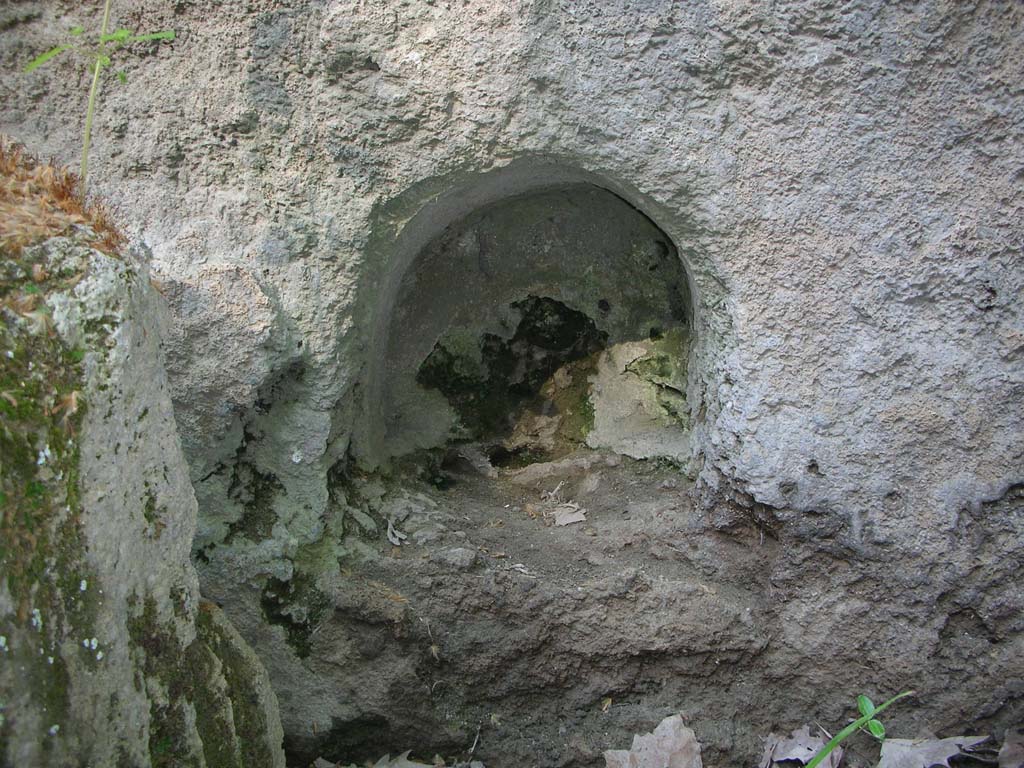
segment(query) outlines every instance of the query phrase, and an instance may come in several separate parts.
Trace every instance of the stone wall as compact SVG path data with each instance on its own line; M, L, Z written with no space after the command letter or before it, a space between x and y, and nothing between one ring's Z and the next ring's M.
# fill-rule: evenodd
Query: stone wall
M147 0L117 10L116 25L176 29L178 40L125 58L128 86L108 85L98 116L94 186L121 206L136 235L152 249L154 271L176 313L168 348L174 396L202 515L199 539L206 587L273 664L277 684L305 677L280 635L266 634L259 602L263 584L332 562L328 473L345 462L381 349L377 329L415 256L447 226L490 202L552 184L595 183L640 209L671 239L689 276L693 334L687 395L694 415L689 466L712 528L729 529L756 519L784 545L766 568L790 595L776 619L780 669L803 670L820 658L855 660L872 637L887 636L881 667L861 675L897 687L898 670L927 668L951 617L970 615L974 635L995 637L994 659L963 692L936 692L932 707L952 696L969 717L1001 721L1020 711L1020 692L990 681L1019 677L1020 589L1006 582L1019 555L1019 485L1023 480L1024 315L1021 246L1022 8L1014 2L726 2L270 3L228 4ZM1 11L2 129L63 160L75 157L84 80L69 60L25 77L17 69L73 23L96 25L95 17L47 3L21 2ZM310 690L310 708L331 707L330 692ZM834 668L809 674L815 684L829 681ZM901 647L898 636L909 625L916 640ZM881 563L891 584L876 584Z
M897 5L867 2L841 6L788 3L769 13L758 4L539 4L376 6L336 3L233 7L146 2L119 11L118 23L176 28L179 41L126 58L128 87L108 86L98 118L94 184L121 205L152 250L157 278L187 282L204 297L179 304L187 328L203 312L217 312L203 345L176 341L178 400L235 429L185 430L200 481L221 460L232 460L259 389L279 380L292 394L274 421L291 431L260 459L287 485L315 484L345 450L355 401L351 394L369 355L366 322L382 284L405 269L392 242L428 203L437 228L495 197L575 173L599 180L646 211L675 241L693 282L700 364L691 371L703 409L696 462L707 482L739 486L763 503L834 516L843 523L884 531L897 510L931 541L947 535L963 505L996 497L1020 477L1020 361L1018 145L1019 8L1014 3ZM22 2L5 9L3 128L45 153L73 159L82 94L70 60L26 78L16 66L80 19L46 3ZM315 535L325 495L294 492L281 515L301 538ZM215 348L238 379L195 403L208 378L199 364ZM532 164L522 180L488 187L487 176L518 161Z

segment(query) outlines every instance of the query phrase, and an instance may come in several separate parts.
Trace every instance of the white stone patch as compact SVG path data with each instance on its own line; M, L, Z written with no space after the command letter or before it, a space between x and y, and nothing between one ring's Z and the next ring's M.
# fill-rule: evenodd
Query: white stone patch
M679 461L685 460L689 453L689 430L684 418L673 414L673 409L685 414L685 339L670 336L678 332L672 330L665 340L626 342L612 346L601 354L592 384L590 400L594 410L594 425L587 437L587 444L593 448L606 448L637 459L663 456Z

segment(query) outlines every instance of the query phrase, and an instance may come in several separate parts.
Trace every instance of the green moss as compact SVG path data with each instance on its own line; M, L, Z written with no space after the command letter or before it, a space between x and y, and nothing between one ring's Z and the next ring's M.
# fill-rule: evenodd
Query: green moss
M148 481L145 484L143 508L142 513L147 525L146 529L147 535L153 538L159 538L166 526L163 520L163 513L167 511L165 508L157 506L157 498Z
M52 292L68 289L71 276L59 275L31 283L31 256L7 257L0 281L0 519L0 573L14 601L14 613L0 619L0 633L11 639L12 665L40 711L47 713L44 729L56 724L67 731L71 720L68 664L60 650L69 639L87 664L96 666L95 655L77 641L92 635L98 606L96 594L79 590L81 580L96 581L84 563L85 543L80 521L79 452L77 437L85 412L81 356L66 348L51 328L43 299ZM39 734L40 744L54 745L55 739L44 732Z
M655 396L658 404L667 416L685 425L689 420L685 391L687 371L689 335L685 328L676 327L652 339L650 352L629 364L626 369L654 387L656 391Z
M156 496L148 486L145 491L145 499L143 509L143 517L151 526L157 522L156 505Z
M314 577L309 574L300 572L295 574L291 580L285 581L274 578L269 578L262 593L261 604L264 615L269 623L283 627L287 634L287 640L300 658L307 658L311 651L312 632L331 605L328 597L316 587Z
M184 648L170 624L161 624L154 599L146 597L142 609L129 619L129 631L134 647L143 654L142 666L146 677L156 681L166 693L166 700L151 703L149 753L154 768L205 765L209 768L242 768L273 764L265 734L267 726L254 672L246 658L219 629L213 615L216 608L210 604L201 604L196 616L196 639ZM202 746L202 758L192 752L189 720L186 709L189 704L195 709L195 729Z
M46 714L36 741L50 751L48 762L69 762L60 752L61 738L46 733L52 725L60 726L60 735L73 733L76 713L70 710L72 668L99 669L95 650L81 644L93 635L101 600L99 579L86 567L86 542L81 522L80 457L79 436L85 412L83 363L87 349L103 349L116 319L108 316L86 324L86 346L68 349L54 332L40 302L53 292L68 290L78 274L54 268L52 277L30 284L31 253L22 257L0 260L0 577L14 602L13 612L0 618L0 633L7 637L11 649L5 655L18 687L31 692L33 708ZM182 767L241 768L242 762L220 662L202 639L182 648L172 620L162 624L154 600L150 598L133 603L128 629L141 672L136 679L137 690L151 693L149 753L152 764L158 768ZM156 495L147 489L141 513L157 536L163 525ZM9 732L17 718L9 715L0 727L0 745L12 743ZM175 607L179 618L190 619L181 587ZM203 755L194 754L196 728L203 745ZM11 758L0 746L0 764ZM118 762L128 763L131 759L123 753ZM86 749L90 736L81 734ZM192 726L191 707L197 712Z
M586 315L550 298L531 296L511 306L522 316L514 335L507 340L491 334L470 335L466 329L455 329L440 339L417 373L417 382L422 386L439 390L460 417L461 428L457 437L467 439L498 437L507 434L518 413L535 399L544 384L563 365L589 357L605 346L607 338Z
M213 617L214 606L204 603L200 607L197 617L197 629L199 636L216 655L222 665L221 672L227 685L228 696L233 704L234 729L240 749L242 766L270 766L274 761L266 735L269 725L261 705L264 693L258 689L257 676L251 662L220 629Z
M152 768L201 768L202 764L200 757L192 752L189 737L189 729L187 713L181 703L173 703L163 707L151 702L150 719L149 750Z
M253 465L240 460L234 467L227 495L242 506L243 514L239 519L230 524L224 543L231 543L236 536L241 536L253 542L258 542L270 538L277 519L274 504L277 495L285 492L283 485L273 474L259 472Z
M141 611L129 617L128 630L132 645L141 656L141 666L146 677L159 683L166 693L167 701L161 701L151 695L149 733L149 752L153 768L169 768L201 765L200 759L192 753L189 736L190 731L189 720L184 706L189 690L194 684L192 671L186 663L186 654L172 627L161 624L154 598L146 596Z
M191 691L191 700L196 710L196 727L203 746L203 755L207 768L243 768L239 746L236 738L231 701L228 696L226 685L222 686L221 665L216 655L203 639L197 639L188 649L186 662L192 672L196 682Z
M118 318L109 315L105 315L98 318L89 318L84 324L84 330L87 336L100 337L108 336L110 332L118 325Z

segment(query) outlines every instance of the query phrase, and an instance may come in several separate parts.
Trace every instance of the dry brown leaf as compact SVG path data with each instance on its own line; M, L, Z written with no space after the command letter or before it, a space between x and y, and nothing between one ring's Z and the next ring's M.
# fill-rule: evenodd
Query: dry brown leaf
M664 720L649 734L634 736L631 750L609 750L604 752L606 768L702 768L699 745L692 730L684 726L682 719L678 714Z
M772 733L765 741L765 750L759 763L759 768L768 768L789 762L796 762L804 766L825 746L826 742L822 737L810 735L809 726L805 726L792 732L788 738ZM837 748L820 764L825 768L837 768L842 756L842 750Z
M18 314L24 316L36 309L40 301L40 294L19 294L6 299L5 304Z
M998 755L998 768L1024 768L1024 727L1020 726L1006 730L1004 741Z
M882 744L880 761L877 768L932 768L932 766L942 766L949 768L949 759L960 754L966 749L987 740L989 736L958 736L941 739L920 739L916 740L900 739L886 739Z

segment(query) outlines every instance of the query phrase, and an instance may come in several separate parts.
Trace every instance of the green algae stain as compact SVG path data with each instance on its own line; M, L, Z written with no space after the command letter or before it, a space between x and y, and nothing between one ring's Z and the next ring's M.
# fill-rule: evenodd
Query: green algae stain
M261 598L261 606L268 623L280 626L285 630L288 643L300 658L308 658L312 649L312 634L321 619L327 612L330 607L330 602L326 595L316 587L314 576L300 572L287 581L274 578L268 579Z
M564 365L587 358L606 346L608 336L598 329L592 319L556 300L532 295L511 305L521 318L513 335L508 340L488 333L476 335L463 328L454 328L437 342L417 373L417 382L423 387L441 391L460 418L459 439L474 439L500 437L508 433L518 414L534 400L546 382Z
M674 327L660 334L648 342L649 350L647 354L636 359L626 366L626 371L635 375L646 384L653 388L655 401L665 416L686 426L689 421L689 411L686 399L686 386L689 343L689 333L684 327Z
M149 734L149 753L153 768L174 768L204 765L208 768L239 768L272 764L265 736L267 724L259 703L261 699L255 683L255 672L218 628L212 616L213 605L201 604L196 615L196 638L186 646L182 644L170 622L161 622L154 599L147 597L142 606L129 620L128 627L133 646L142 656L142 669L147 679L161 687L166 696L151 699ZM194 754L192 732L198 736L203 754ZM194 719L188 709L194 710Z

